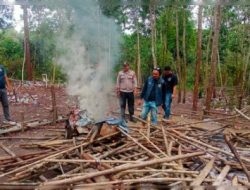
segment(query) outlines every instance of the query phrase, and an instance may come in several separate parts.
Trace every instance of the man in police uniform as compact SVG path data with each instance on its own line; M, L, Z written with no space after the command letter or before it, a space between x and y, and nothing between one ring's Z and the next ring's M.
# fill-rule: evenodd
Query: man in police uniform
M125 118L125 114L126 104L128 104L128 110L130 115L129 119L131 120L129 121L135 122L134 117L133 119L134 111L134 93L137 93L137 80L135 72L130 69L129 64L125 62L123 65L123 70L118 73L117 80L116 88L117 90L117 94L120 100L121 114L122 119L124 120Z

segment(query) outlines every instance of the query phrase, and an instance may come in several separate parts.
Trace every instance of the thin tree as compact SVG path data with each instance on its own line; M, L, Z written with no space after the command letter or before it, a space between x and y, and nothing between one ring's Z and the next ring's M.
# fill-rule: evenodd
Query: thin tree
M137 18L136 28L137 26L136 30L137 36L137 74L138 86L141 87L142 83L141 67L141 62L140 47L140 40L139 25L138 20Z
M199 87L200 81L200 71L202 63L202 12L203 8L200 4L198 12L198 27L197 44L197 57L196 61L195 76L195 81L193 93L193 110L196 111L197 111Z
M219 1L215 8L214 15L213 35L212 41L212 45L211 62L211 66L209 82L208 87L206 99L206 111L209 111L211 107L211 102L213 93L215 88L216 76L216 71L218 60L218 45L220 28L221 18L221 8L220 1Z
M31 81L33 78L33 70L31 62L30 54L30 50L29 33L28 16L27 5L23 5L23 12L24 28L24 41L25 57L26 69L27 75L27 79Z
M186 90L187 74L187 69L186 52L186 11L185 13L186 9L185 10L186 6L183 6L183 36L182 41L183 57L183 70L182 74L183 74L182 78L183 78L182 88L183 92L182 103L185 104L186 100Z
M179 39L179 25L178 10L178 0L176 0L176 64L178 72L179 83L181 84L179 84L180 88L179 86L178 97L178 103L182 102L181 101L182 92L181 91L181 87L180 89L182 81L181 76L181 67L180 60Z
M149 10L150 14L150 18L151 34L151 49L153 61L154 68L155 67L157 66L156 51L156 23L155 6L155 0L150 0Z

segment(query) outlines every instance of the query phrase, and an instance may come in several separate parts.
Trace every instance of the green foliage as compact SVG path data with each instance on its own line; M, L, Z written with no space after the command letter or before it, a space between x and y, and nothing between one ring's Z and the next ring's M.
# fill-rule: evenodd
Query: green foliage
M9 76L17 77L17 78L21 76L21 72L23 52L22 42L19 37L17 33L13 30L7 30L0 33L0 63L4 65L5 65L6 68Z
M129 62L135 71L137 68L137 31L139 34L142 78L144 79L150 74L153 67L151 49L151 35L149 13L149 0L144 0L140 2L143 4L123 4L121 0L98 0L100 9L104 15L109 17L114 18L122 34L122 41L120 47L119 61L115 69L115 73L121 68L121 64L125 61ZM221 66L221 73L223 84L231 86L240 85L243 81L243 76L250 44L249 39L250 28L249 19L249 7L233 6L224 6L223 8L219 44L219 55ZM31 6L32 15L29 19L30 25L30 37L31 61L34 67L36 78L40 78L43 73L48 74L49 78L52 78L54 65L56 65L56 57L65 51L56 50L56 38L61 28L68 27L64 37L67 38L71 36L76 26L65 23L65 20L69 21L72 16L72 10L62 9L55 11L58 7L54 7L52 2L49 8ZM170 65L176 73L177 70L176 65L176 25L175 21L176 7L163 5L158 5L156 9L156 55L158 66L163 67ZM21 78L21 71L23 59L23 34L15 32L13 29L5 29L11 26L12 14L13 9L0 7L1 14L4 16L0 18L0 28L4 28L0 33L0 63L4 64L8 69L8 73L15 78ZM182 62L183 56L182 41L183 27L183 14L185 10L186 22L186 44L187 66L187 88L192 89L194 81L194 71L196 59L196 46L197 30L196 21L192 20L194 15L192 6L187 6L184 11L182 4L178 8L180 56ZM206 58L210 63L211 51L211 47L209 47L209 53L207 58L206 51L210 32L212 25L213 6L205 6L203 17L204 22L202 43L203 55L203 69ZM56 80L67 80L60 67L56 66ZM246 84L250 86L249 75L246 79ZM98 40L92 31L93 34L89 37ZM77 4L80 0L75 3L74 9L78 9ZM59 11L65 11L67 14L60 14ZM219 82L220 72L216 74ZM91 39L88 44L91 46L99 44L91 44ZM204 68L201 79L204 80ZM250 69L248 64L247 73L249 73ZM90 10L91 14L95 13ZM100 44L105 42L99 41Z

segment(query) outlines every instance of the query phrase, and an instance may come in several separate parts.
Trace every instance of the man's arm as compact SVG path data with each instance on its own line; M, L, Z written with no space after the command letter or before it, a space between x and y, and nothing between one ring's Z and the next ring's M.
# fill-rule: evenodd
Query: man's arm
M175 98L177 93L177 87L176 84L173 88L173 91L172 98Z
M177 76L175 75L174 85L173 90L172 98L175 98L177 94L177 90L178 80Z
M136 75L134 72L133 79L134 89L134 93L137 97L138 93L138 91L137 87L138 89L138 84Z
M7 90L10 91L12 87L11 86L10 82L7 76L8 75L5 75L5 79L6 85Z
M142 99L143 99L146 93L147 89L148 80L146 80L143 86L142 92L140 96L141 98Z
M116 87L116 92L118 96L120 92L120 73L119 71L117 78Z

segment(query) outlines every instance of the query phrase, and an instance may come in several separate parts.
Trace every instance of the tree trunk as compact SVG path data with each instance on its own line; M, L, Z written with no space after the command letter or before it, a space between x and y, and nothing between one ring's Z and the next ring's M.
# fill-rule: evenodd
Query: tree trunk
M29 35L29 31L28 18L27 6L25 4L23 7L23 11L24 27L24 38L25 60L26 65L27 79L30 81L32 81L33 77L33 71L31 62L30 53Z
M186 11L185 13L186 9L186 6L184 6L183 9L183 39L182 43L183 53L183 75L182 79L183 78L182 89L183 93L182 102L184 105L186 101L186 90L187 74L187 69L186 52Z
M210 52L212 40L212 29L211 27L210 32L208 38L206 50L206 61L204 67L205 71L204 76L205 74L204 81L204 96L208 95L207 94L209 76L210 71L209 70L210 53ZM211 25L212 27L212 24Z
M181 95L182 97L181 88L182 81L181 74L181 68L180 61L179 46L179 27L178 12L178 0L176 0L176 5L177 3L176 10L176 64L178 72L179 84L178 99L178 103L182 102L181 101Z
M137 32L136 30L137 34L137 75L138 87L141 87L142 83L141 68L141 62L140 47L140 36L139 29L138 20L137 22Z
M156 1L152 0L150 2L149 8L150 14L150 18L151 34L151 50L152 54L153 62L154 67L157 67L156 50L156 29L155 22L156 24L155 11L155 2Z
M211 63L211 69L210 76L207 93L206 100L206 111L209 111L211 107L211 102L213 93L215 89L216 77L216 71L218 59L218 45L220 28L221 16L221 11L220 0L216 6L214 14L215 15L214 18L213 35L212 44Z
M195 81L193 95L193 110L196 111L197 111L198 105L198 96L199 92L200 74L200 68L202 64L202 13L203 7L201 6L199 6L198 15L198 28L197 45L197 56L195 72Z

